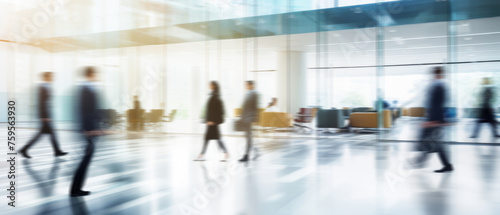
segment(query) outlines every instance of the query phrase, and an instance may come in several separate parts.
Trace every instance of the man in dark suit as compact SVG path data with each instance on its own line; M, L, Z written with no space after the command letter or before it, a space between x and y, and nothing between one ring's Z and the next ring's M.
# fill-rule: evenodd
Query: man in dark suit
M481 123L490 123L492 128L492 132L495 138L496 137L500 137L500 135L498 135L497 128L497 122L494 113L493 106L495 95L494 91L495 91L490 78L483 78L483 82L482 83L484 86L482 90L481 97L481 106L480 117L477 122L472 136L469 138L477 138L479 131Z
M442 79L444 78L444 72L442 67L436 67L432 71L435 79L429 90L429 95L427 103L427 119L422 126L422 131L418 147L418 150L423 151L417 159L417 164L422 165L426 162L429 153L437 152L441 162L444 166L442 169L434 171L438 173L453 171L453 167L450 163L448 157L444 144L440 140L442 132L442 127L445 122L445 114L446 90L445 84Z
M70 191L70 197L90 195L90 192L82 190L86 176L87 170L94 152L94 144L96 137L102 135L102 132L99 127L98 100L97 90L94 84L97 80L97 75L95 69L92 67L86 67L84 70L84 75L87 81L84 83L79 92L80 106L78 111L80 119L80 129L87 143L84 156L74 175Z
M49 134L51 138L52 145L55 156L62 156L67 154L67 152L63 152L59 147L55 132L52 127L51 120L50 102L51 98L51 84L53 80L53 72L42 72L42 78L44 82L39 86L38 107L39 116L42 125L40 131L36 134L34 138L29 141L28 144L23 147L20 151L21 155L27 158L32 158L28 154L28 150L31 146L37 142L40 137L44 134Z
M246 94L242 109L241 121L244 125L245 129L245 134L247 143L246 146L246 153L239 161L243 162L247 162L249 159L250 151L253 145L252 134L252 123L257 122L259 116L258 101L258 94L254 89L256 84L252 81L246 81L247 94Z

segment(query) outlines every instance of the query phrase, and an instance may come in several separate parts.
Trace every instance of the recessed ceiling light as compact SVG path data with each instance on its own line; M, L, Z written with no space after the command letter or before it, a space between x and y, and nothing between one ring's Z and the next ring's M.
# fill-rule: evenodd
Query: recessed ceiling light
M390 33L394 33L398 31L394 29L390 29L389 31Z
M464 27L465 27L469 26L469 23L463 23L459 26Z
M465 37L464 40L472 40L472 37Z

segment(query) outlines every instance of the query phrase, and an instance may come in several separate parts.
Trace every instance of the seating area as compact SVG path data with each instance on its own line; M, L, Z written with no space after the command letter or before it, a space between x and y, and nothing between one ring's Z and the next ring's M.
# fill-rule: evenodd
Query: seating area
M378 123L378 113L376 112L355 112L357 113L352 113L350 119L350 126L356 128L379 128ZM392 115L390 110L384 110L382 113L383 117L382 118L382 127L385 128L391 128L392 126Z
M426 109L423 107L403 107L386 109L381 112L382 118L379 123L379 114L374 108L368 107L353 107L355 108L343 107L340 109L334 108L326 109L319 107L305 107L300 109L294 114L283 112L263 112L263 108L258 121L255 125L263 130L268 131L292 131L300 133L307 133L315 131L320 132L337 132L380 131L392 129L396 123L396 119L404 117L408 120L423 120L426 116ZM469 118L473 119L479 116L480 108L468 108L458 109L454 107L446 107L445 116L450 122L456 122L458 117ZM234 108L234 115L236 118L241 116L241 108Z
M332 108L330 109L326 109L315 107L309 107L307 108L300 108L297 113L293 115L285 112L260 112L259 121L256 125L263 130L268 131L293 131L289 128L295 128L294 131L299 132L324 131L330 131L330 129L338 129L338 131L349 131L350 128L355 129L372 129L376 130L383 129L389 129L393 127L395 117L398 118L406 111L402 108L382 111L382 123L380 128L378 125L379 124L378 117L379 113L372 108L367 107L349 108L345 107L341 109ZM423 116L423 108L411 108L414 116ZM241 108L235 108L233 113L236 119L241 116Z
M174 121L177 111L176 109L171 110L168 115L164 115L164 109L152 109L148 111L144 109L130 109L126 110L124 114L120 114L117 110L113 109L100 109L99 112L101 120L100 123L102 128L111 128L115 130L137 131L154 130L161 128L163 125L163 123L169 123Z

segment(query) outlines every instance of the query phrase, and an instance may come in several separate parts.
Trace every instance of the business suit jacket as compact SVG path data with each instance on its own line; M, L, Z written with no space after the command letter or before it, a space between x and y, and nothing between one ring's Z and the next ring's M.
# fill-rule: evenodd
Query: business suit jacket
M494 88L489 86L484 88L482 92L481 111L480 119L485 121L488 122L495 122L496 120L494 114L493 106L494 92Z
M216 139L220 139L219 124L222 124L224 121L224 115L225 113L222 100L220 98L219 94L212 94L208 101L206 111L205 118L205 122L209 122L210 121L216 124L211 126L207 125L207 130L205 135L205 139L208 140Z
M81 131L89 131L98 130L99 128L98 102L97 93L89 86L83 86L80 90L80 108L79 112L81 123Z
M51 97L51 93L49 88L43 85L40 85L38 90L39 94L38 99L38 109L39 117L40 119L51 118L50 101ZM53 130L50 122L41 120L41 133L53 133Z
M258 103L258 94L254 90L248 92L245 98L242 109L242 121L246 123L258 122L257 121L259 116Z
M39 117L40 119L47 118L51 118L49 103L50 99L50 93L48 88L42 85L38 87L40 88L39 89L38 105Z
M446 96L446 90L443 82L439 81L436 81L431 87L429 93L429 99L427 105L427 121L430 121L445 122L445 117L444 119Z
M485 108L489 109L493 107L492 106L494 95L494 91L493 87L484 87L482 94L482 102L481 107L487 109Z

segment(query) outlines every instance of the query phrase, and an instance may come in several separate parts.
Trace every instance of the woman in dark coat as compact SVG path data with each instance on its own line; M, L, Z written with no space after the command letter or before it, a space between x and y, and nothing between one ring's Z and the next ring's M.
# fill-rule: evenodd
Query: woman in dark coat
M206 151L208 144L209 140L217 140L220 148L225 153L224 159L220 161L226 161L229 157L228 153L225 146L220 137L219 124L222 124L224 120L224 109L222 100L220 98L220 92L218 83L215 81L210 81L210 88L212 92L207 104L205 118L205 122L207 126L204 143L201 153L195 161L204 161L204 155Z

